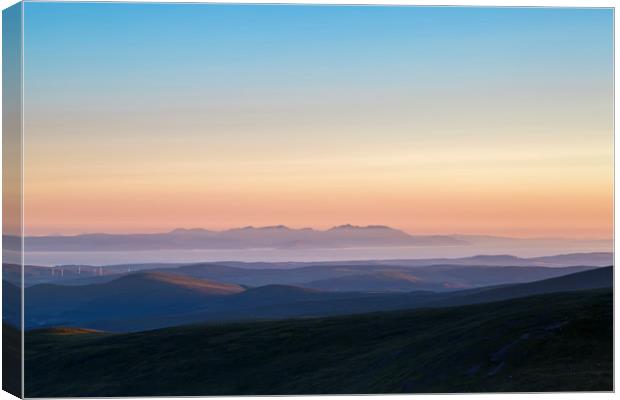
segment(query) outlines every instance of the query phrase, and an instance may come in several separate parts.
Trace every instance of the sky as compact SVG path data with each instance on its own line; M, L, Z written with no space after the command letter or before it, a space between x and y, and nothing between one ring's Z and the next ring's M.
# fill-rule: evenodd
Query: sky
M293 227L325 228L346 223L391 225L416 234L460 233L540 237L608 238L612 236L613 184L613 11L609 9L238 5L189 4L29 3L24 8L24 214L26 235L108 232L157 232L183 227L222 228L284 224Z

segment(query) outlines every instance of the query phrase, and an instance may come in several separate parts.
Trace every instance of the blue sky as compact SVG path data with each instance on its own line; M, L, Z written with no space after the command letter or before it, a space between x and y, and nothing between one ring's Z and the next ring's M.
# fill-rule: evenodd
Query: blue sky
M25 5L25 84L27 171L35 198L30 214L37 232L165 229L191 225L214 227L274 224L331 226L340 223L397 225L410 230L520 234L565 234L573 228L585 235L605 235L610 231L613 122L613 13L612 9L245 5L113 3L29 3ZM139 199L158 199L152 209L142 207ZM91 204L83 209L65 206L70 202ZM321 201L327 192L337 201ZM565 202L576 191L580 197Z
M322 6L124 4L26 3L26 55L28 59L29 85L35 90L45 90L46 85L63 84L65 90L99 86L103 91L118 89L128 84L142 86L148 91L153 90L152 79L165 79L170 88L202 87L230 90L230 85L286 86L295 85L402 85L403 81L423 85L450 85L464 78L491 82L503 79L510 73L514 80L555 80L565 74L578 75L580 79L605 80L611 75L612 12L608 9L380 7Z

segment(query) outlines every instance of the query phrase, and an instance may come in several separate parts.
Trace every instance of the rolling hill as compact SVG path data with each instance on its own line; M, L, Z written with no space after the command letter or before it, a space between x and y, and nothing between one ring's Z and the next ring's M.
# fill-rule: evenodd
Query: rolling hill
M422 278L413 271L386 270L365 274L345 276L318 280L300 284L305 287L334 291L354 291L377 292L406 292L416 290L444 290L448 288L457 289L459 284L444 283L436 281L427 281Z
M392 265L361 264L351 265L334 263L327 265L315 265L288 269L266 268L243 268L230 266L219 263L201 263L172 268L157 269L157 271L168 272L192 277L253 286L272 284L283 284L301 286L312 288L328 288L332 290L350 291L361 290L355 282L367 280L370 286L372 281L384 281L371 290L401 291L476 287L509 283L520 283L564 275L594 268L581 266L560 268L540 267L529 266L525 267L438 265L415 267Z
M456 307L375 313L349 316L211 325L197 325L126 334L93 333L59 334L53 331L31 331L26 336L26 397L242 395L479 392L613 391L613 306L611 289L601 289L568 293L556 293L492 303Z
M469 304L481 303L542 294L549 293L575 291L613 287L613 267L604 267L592 270L580 272L559 277L532 282L514 285L503 285L499 287L483 288L471 290L466 290L445 296L445 299L438 300L429 304L435 306L439 306Z
M106 283L78 286L66 286L46 284L36 285L25 290L26 327L45 325L55 325L61 323L123 317L145 316L183 311L205 304L211 298L235 294L244 291L242 286L190 278L181 275L167 274L159 272L141 272L127 275Z
M107 282L127 274L143 270L155 270L176 273L194 277L256 286L276 283L297 285L313 281L351 275L358 275L396 271L409 274L411 268L434 267L434 275L442 268L469 267L473 268L490 267L523 267L511 274L506 270L494 274L506 274L505 283L512 282L542 279L562 274L547 269L572 267L582 269L613 264L613 253L576 253L542 257L524 258L506 255L483 255L461 258L347 261L315 262L240 262L152 263L119 264L102 266L84 265L60 265L53 267L27 265L24 269L26 287L42 283L50 283L68 285L82 285ZM21 282L21 268L17 265L4 263L3 268L3 278L17 285ZM476 282L477 278L490 276L495 272L486 269L482 274L472 275L476 270L471 270L466 274L460 274L464 277L463 282L473 281L467 285L474 286L494 284L499 282L481 281ZM536 267L548 268L539 271Z
M319 279L314 281L297 283L301 286L328 290L347 291L400 291L427 290L442 291L505 284L522 283L560 276L595 268L593 267L570 267L560 268L538 267L515 267L443 265L434 265L421 267L367 266L358 266L331 270L327 269L326 272L335 276Z
M233 321L256 319L281 319L295 317L309 317L350 314L376 311L461 305L515 298L536 294L610 287L613 283L613 267L606 267L535 282L487 287L448 292L416 291L397 293L349 292L326 291L286 285L268 285L246 289L238 286L162 273L141 273L124 277L108 283L81 287L41 285L26 289L27 311L27 329L43 326L66 325L112 331L135 331L195 323Z

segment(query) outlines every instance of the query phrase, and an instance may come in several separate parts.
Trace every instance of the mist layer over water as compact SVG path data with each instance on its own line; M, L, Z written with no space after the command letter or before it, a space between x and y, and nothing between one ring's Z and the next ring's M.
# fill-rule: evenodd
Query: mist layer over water
M102 265L136 263L197 262L230 261L257 262L318 261L368 260L391 259L446 258L466 257L483 254L508 254L520 257L530 257L583 252L613 252L613 241L597 241L568 243L564 241L556 244L544 243L537 245L528 240L521 245L513 243L507 244L482 244L462 246L436 246L341 248L321 249L281 249L169 250L85 252L25 252L25 264L34 265L80 264L93 265Z

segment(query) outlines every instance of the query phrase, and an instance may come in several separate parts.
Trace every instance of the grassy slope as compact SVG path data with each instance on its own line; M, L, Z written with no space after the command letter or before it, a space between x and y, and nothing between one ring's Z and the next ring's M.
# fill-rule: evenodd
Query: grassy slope
M612 290L599 290L552 294L493 303L448 308L376 313L341 317L181 327L129 334L91 334L59 335L32 331L26 337L26 396L45 396L196 395L238 394L382 393L411 392L530 391L612 390Z
M21 333L19 329L3 322L2 327L2 345L3 349L2 356L2 389L18 397L21 397L21 378L22 363L21 350Z

